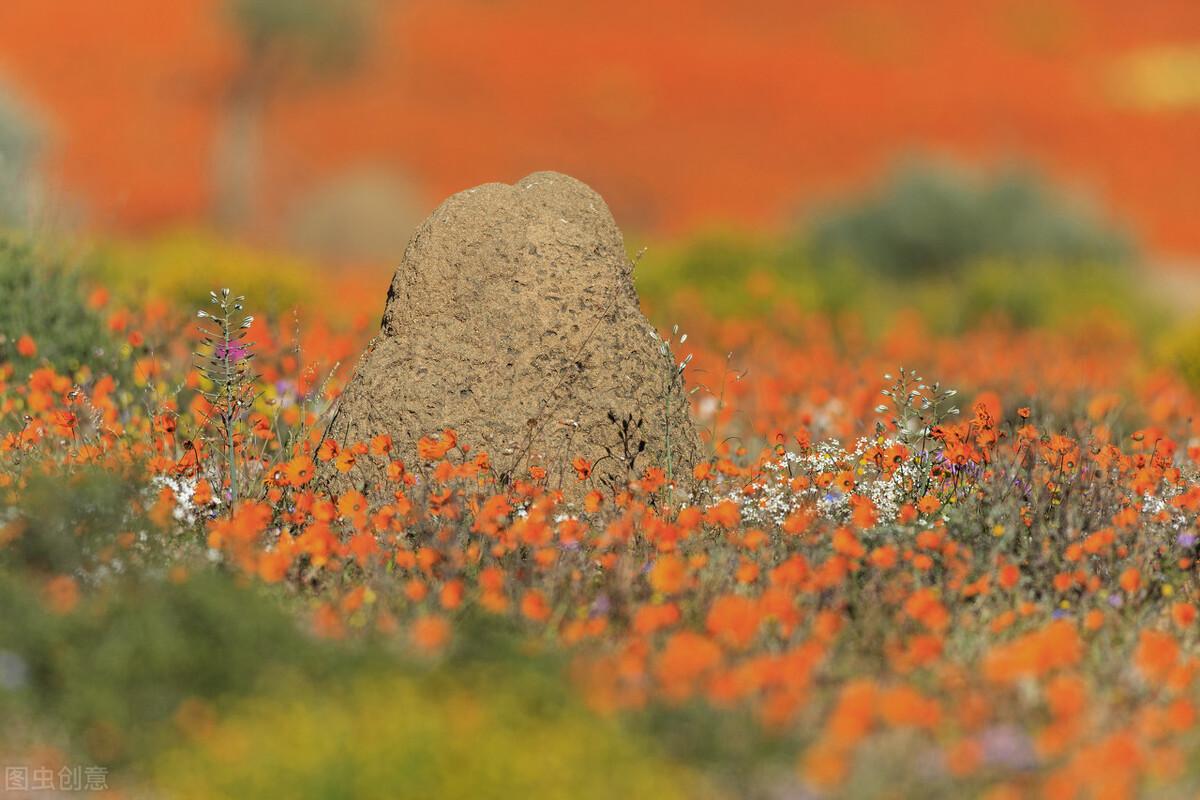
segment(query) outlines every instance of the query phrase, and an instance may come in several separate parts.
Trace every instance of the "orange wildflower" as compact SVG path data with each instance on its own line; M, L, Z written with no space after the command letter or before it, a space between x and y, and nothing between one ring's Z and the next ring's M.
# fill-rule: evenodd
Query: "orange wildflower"
M834 552L853 558L860 558L864 556L866 551L851 529L846 527L840 527L835 530L832 540L832 545Z
M1010 564L1006 564L1001 568L999 576L999 584L1006 589L1011 589L1016 586L1020 578L1020 570L1016 565Z
M755 638L762 620L762 616L755 602L748 598L737 595L723 595L714 601L707 616L706 623L707 630L722 643L737 649L745 649Z
M1148 682L1156 685L1165 682L1171 671L1180 659L1180 646L1176 639L1168 633L1152 630L1143 630L1140 634L1133 658L1135 666Z
M33 338L29 334L24 334L18 338L16 345L17 353L24 358L32 358L36 356L37 352L37 346Z
M707 510L706 520L709 524L730 529L734 528L740 523L741 517L740 509L732 500L724 500Z
M863 495L855 495L851 497L852 521L859 529L866 530L874 527L877 521L877 513L875 505L871 499Z
M935 496L931 494L927 494L918 501L916 507L923 515L927 516L937 511L941 506L940 500Z
M818 741L805 752L802 763L802 769L805 777L815 785L822 788L831 789L844 783L849 773L849 759L846 751L830 743Z
M983 659L983 673L988 680L999 683L1013 683L1024 677L1040 677L1062 668L1075 666L1082 659L1083 645L1074 626L1066 620L1056 620L1041 629L1034 631L1005 644L994 647Z
M873 549L868 557L871 564L880 569L884 570L894 568L898 562L898 551L896 547L891 545L886 545Z
M869 733L874 723L877 704L877 688L870 680L858 679L849 681L843 685L831 715L826 724L826 731L832 743L840 747L851 747Z
M816 518L816 513L814 509L804 508L792 512L785 521L782 527L783 531L792 535L800 535L806 532Z
M595 513L599 510L603 503L604 498L602 493L597 490L593 490L584 497L584 510L590 513Z
M1083 712L1087 706L1088 698L1086 686L1081 678L1076 675L1057 675L1046 685L1045 694L1047 704L1054 715L1059 718L1071 718Z
M465 591L463 581L455 579L447 582L443 585L439 595L439 602L442 607L448 610L452 610L458 608L462 601Z
M504 585L504 573L498 568L493 566L485 568L479 573L478 580L479 585L484 591L493 592L501 591Z
M210 505L213 501L214 497L212 486L207 479L200 479L193 490L192 501L196 506L202 507Z
M420 438L418 442L418 455L423 459L429 461L441 460L457 443L457 435L452 429L446 429L436 438L425 436Z
M693 632L686 631L672 634L655 664L655 676L668 697L678 700L685 699L696 691L697 683L721 663L721 651L709 638Z
M428 594L429 590L428 584L417 578L412 578L404 583L404 594L407 599L413 603L419 603L424 600Z
M550 617L551 609L542 593L534 588L525 592L521 600L521 614L534 622L544 622Z
M349 549L361 566L366 567L374 556L380 552L378 542L373 534L364 531L356 534L349 540Z
M1194 604L1184 602L1175 602L1171 608L1171 615L1174 622L1179 628L1188 628L1194 623L1197 617L1197 610Z
M334 465L337 471L344 474L350 472L356 464L356 455L349 449L340 451L333 459Z
M660 605L651 605L643 606L636 611L632 623L633 629L639 634L648 635L677 623L680 618L680 610L673 602Z
M419 649L428 653L435 653L441 651L449 641L450 635L450 624L445 618L438 615L424 615L415 619L411 627L410 638L414 645Z
M576 473L578 480L585 481L590 477L592 469L592 464L581 456L577 456L572 462L572 466Z
M276 583L282 580L286 575L293 559L287 554L278 550L264 553L258 559L257 573L260 579L267 583Z
M657 559L649 574L649 581L653 589L657 592L668 595L678 593L684 588L688 574L686 562L681 558L672 554L664 554Z
M369 451L372 456L381 457L387 456L391 451L393 445L392 438L385 434L380 434L372 438Z
M1141 576L1139 571L1134 568L1128 568L1121 573L1119 580L1120 587L1127 593L1132 594L1138 591L1141 585Z
M932 631L937 632L945 629L949 624L949 613L931 589L923 588L913 593L904 604L904 610L906 614Z
M326 462L333 460L337 455L341 449L336 441L332 439L326 438L321 443L316 454L319 461Z
M78 603L79 595L78 585L72 577L65 575L61 575L50 579L45 584L42 591L44 602L51 611L58 615L64 615L70 613Z
M899 686L882 691L878 698L878 713L881 720L894 727L910 727L931 729L938 725L941 718L941 708L935 700L927 698L910 686Z
M340 515L347 519L356 521L365 518L368 506L366 497L360 492L356 490L348 490L338 497L337 504L337 509ZM355 524L362 524L360 521Z

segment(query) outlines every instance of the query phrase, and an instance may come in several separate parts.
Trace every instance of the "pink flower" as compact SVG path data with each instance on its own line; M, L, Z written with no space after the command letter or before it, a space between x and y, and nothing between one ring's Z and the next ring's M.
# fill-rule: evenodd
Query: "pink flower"
M249 345L243 342L233 342L229 343L218 343L214 350L215 359L228 360L235 362L241 361L249 356Z

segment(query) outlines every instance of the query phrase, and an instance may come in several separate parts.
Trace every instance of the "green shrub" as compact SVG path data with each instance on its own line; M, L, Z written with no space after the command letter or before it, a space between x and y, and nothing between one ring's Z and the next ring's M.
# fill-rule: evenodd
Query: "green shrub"
M50 719L63 727L69 742L90 758L105 764L140 763L171 740L174 718L185 700L201 700L217 707L228 698L269 689L289 675L329 679L338 664L351 668L355 660L346 654L336 663L330 646L304 636L289 615L259 591L239 585L233 578L205 570L180 583L141 575L116 580L80 602L72 613L54 614L42 604L38 583L12 572L0 571L0 649L24 664L25 683L14 691L0 692L0 710Z
M694 304L698 301L703 311L719 317L752 317L771 313L782 303L790 304L802 310L834 315L850 310L859 311L876 299L863 291L862 274L852 265L842 270L816 270L802 250L781 240L728 231L705 232L680 243L651 246L634 272L639 293L649 312L663 323L678 321L666 315L695 313Z
M160 763L156 781L167 796L186 798L235 798L272 796L318 800L329 798L618 798L694 798L708 795L695 775L656 754L652 743L625 730L616 720L597 718L552 680L535 678L528 665L513 671L488 670L451 674L448 668L433 674L394 673L384 677L372 676L329 687L326 692L258 697L243 706L197 742L169 753Z
M89 468L73 474L35 472L26 477L27 483L16 505L7 509L0 502L0 514L12 517L17 535L12 535L0 550L0 564L41 574L70 574L94 565L95 556L114 544L118 532L136 527L130 509L136 506L141 489L138 483L115 471Z
M1041 262L1015 263L994 261L975 263L958 278L946 278L896 284L893 295L920 311L933 328L940 332L959 332L1000 319L1020 329L1061 326L1099 315L1121 322L1144 334L1150 334L1162 321L1150 299L1139 293L1130 272L1101 264L1080 264L1071 269Z
M175 231L140 240L113 240L100 243L88 263L89 272L125 302L135 305L151 299L162 299L186 308L207 308L213 287L237 286L240 293L254 299L256 309L277 317L298 306L318 301L322 283L318 267L300 259L262 250L231 240L200 232Z
M989 177L977 177L951 167L925 162L914 162L896 170L882 187L869 195L817 214L810 227L809 242L814 262L832 267L850 261L899 280L931 275L954 275L980 261L1037 262L1067 267L1084 263L1120 264L1130 261L1133 252L1128 237L1103 223L1082 204L1052 191L1036 173L1014 168Z
M952 274L927 272L905 278L870 270L851 260L834 266L817 264L806 247L795 242L730 233L708 233L674 245L652 245L634 271L637 288L649 315L662 326L710 315L720 318L767 318L779 316L787 307L837 320L847 318L863 324L869 333L883 333L898 310L915 309L935 332L957 333L1000 318L1019 328L1063 324L1098 311L1148 333L1162 320L1136 286L1132 269L1099 262L1064 264L1036 259L1020 262L997 259L973 261Z
M599 719L586 709L564 678L562 657L538 652L510 623L468 614L457 622L455 641L441 660L408 660L373 637L340 641L312 638L296 626L295 610L267 591L212 568L200 568L185 580L171 580L137 568L84 591L72 610L54 610L42 599L42 577L0 568L0 678L0 714L9 719L47 723L77 757L119 769L123 781L150 782L170 797L617 797L698 797L705 789L692 772L656 752L652 743L612 719Z
M87 364L97 373L117 356L117 345L100 314L87 306L84 286L79 271L44 253L22 239L0 234L0 341L0 360L13 362L18 377L22 377L45 361L61 371L72 372ZM17 342L25 334L33 338L38 352L33 358L18 355Z

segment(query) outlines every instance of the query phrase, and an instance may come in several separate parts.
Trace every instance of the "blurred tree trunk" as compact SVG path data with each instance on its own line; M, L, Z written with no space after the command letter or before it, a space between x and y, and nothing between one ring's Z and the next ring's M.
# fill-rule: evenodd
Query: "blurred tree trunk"
M227 94L223 114L216 133L213 158L213 212L215 222L222 231L232 233L252 229L257 217L257 203L260 196L263 153L263 121L269 88L265 69L259 58L253 58L234 80Z
M276 93L316 80L322 80L345 74L357 64L375 7L372 0L225 0L229 20L243 44L245 61L232 80L224 104L224 115L216 135L213 156L213 214L216 222L226 233L251 231L259 221L262 176L264 115L268 103Z

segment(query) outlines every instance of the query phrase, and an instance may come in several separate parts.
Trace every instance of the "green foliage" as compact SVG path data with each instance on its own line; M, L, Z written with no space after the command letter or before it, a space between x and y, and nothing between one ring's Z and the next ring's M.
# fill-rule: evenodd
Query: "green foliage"
M652 313L659 315L674 311L673 305L698 307L719 317L750 317L769 313L781 303L791 303L804 310L836 313L862 301L855 292L862 287L852 271L819 271L814 269L799 250L776 240L727 231L703 233L678 244L651 246L637 265L635 276L639 293Z
M141 490L140 484L115 471L88 468L75 474L31 474L16 506L5 510L0 503L0 509L15 520L15 534L0 551L0 564L26 569L42 574L70 574L90 566L93 557L114 543L117 532L133 528L134 518L131 511Z
M305 261L261 250L205 233L178 231L138 241L109 241L99 246L87 264L89 271L120 298L131 303L144 302L150 296L193 308L208 306L212 285L238 285L246 295L255 297L255 306L277 317L304 303L316 301L317 267Z
M53 720L69 746L96 763L123 768L173 797L598 797L698 797L704 788L692 773L656 753L648 741L586 710L564 679L561 658L531 651L511 622L469 615L458 624L455 643L442 661L413 661L388 654L373 640L343 642L309 638L294 624L294 616L264 591L218 571L203 568L184 580L164 580L141 568L87 592L70 613L54 613L42 602L39 578L0 568L0 652L3 656L0 712L13 719Z
M98 372L115 359L118 347L99 314L87 306L84 286L78 271L36 249L26 241L10 236L0 235L0 337L0 360L14 363L18 377L22 377L43 362L48 362L61 372L73 372L86 364ZM38 350L36 358L20 357L16 351L16 342L23 334L34 338Z
M983 179L937 164L915 162L895 171L877 192L819 214L811 225L810 242L813 261L831 267L849 260L886 276L904 280L923 275L956 275L979 260L1069 266L1085 263L1126 264L1133 254L1127 237L1105 225L1080 204L1051 191L1035 173L1015 168Z
M113 582L70 614L56 615L42 606L36 584L13 573L0 571L0 647L25 665L26 682L14 692L0 695L0 708L43 714L62 724L70 741L97 762L111 764L138 761L157 750L172 733L170 723L185 699L200 699L217 704L227 697L270 687L270 682L290 673L326 678L335 671L329 648L304 637L285 613L260 593L216 572L202 572L179 584L143 575ZM341 666L353 667L353 656L343 652Z
M655 742L674 759L682 763L697 765L720 786L730 788L730 796L739 796L738 790L755 783L755 775L776 770L782 775L794 768L795 738L791 733L782 735L765 730L761 720L744 709L717 709L706 703L693 701L680 705L654 704L631 715L631 727L647 740Z
M895 287L893 296L918 309L938 332L955 332L989 324L999 319L1021 329L1067 326L1091 315L1106 316L1148 333L1160 323L1152 302L1139 293L1132 274L1124 270L1097 264L1080 264L1069 270L1039 263L1019 264L993 261L978 263L956 280L932 280Z
M1200 391L1200 325L1192 324L1179 326L1166 332L1158 343L1158 358L1175 370L1193 390Z
M251 0L227 0L228 14L255 60L284 59L298 60L319 70L337 69L352 63L358 53L367 32L367 2L363 0Z
M261 697L245 705L200 741L168 754L157 773L159 786L171 796L186 798L233 798L275 796L298 798L468 798L491 797L586 798L640 797L687 798L706 796L696 777L659 757L645 739L631 736L613 720L599 719L586 710L555 681L526 667L514 670L440 671L424 675L410 673L361 679L318 695Z
M905 279L872 271L857 262L845 261L834 267L815 263L805 248L795 243L726 233L702 235L678 245L651 246L635 271L635 280L648 312L662 325L693 318L698 313L723 318L779 317L790 309L822 315L833 320L854 318L875 334L885 330L896 313L907 308L918 311L934 332L954 333L993 323L998 318L1020 328L1066 324L1088 313L1103 313L1145 331L1156 327L1158 318L1148 300L1137 290L1130 270L1098 262L1065 265L1039 261L979 260L961 268L955 275L927 273Z

